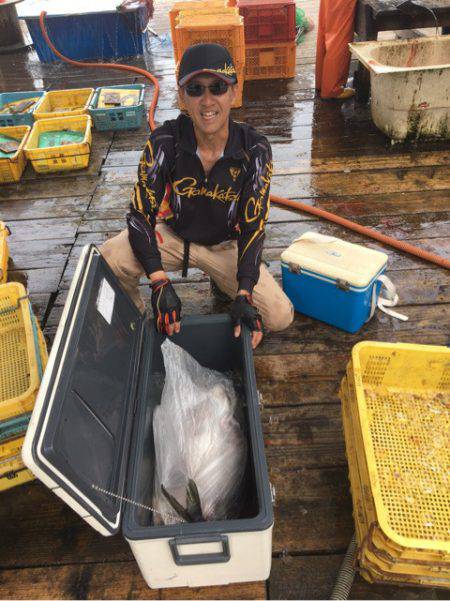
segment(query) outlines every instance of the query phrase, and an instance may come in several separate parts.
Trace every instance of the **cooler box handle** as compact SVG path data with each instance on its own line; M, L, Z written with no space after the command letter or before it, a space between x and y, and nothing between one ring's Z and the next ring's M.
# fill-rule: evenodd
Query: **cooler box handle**
M205 536L177 537L169 540L169 544L173 558L176 564L181 566L220 563L224 563L230 561L230 554L228 537L225 535L203 535ZM223 549L219 552L196 553L194 554L180 553L179 547L186 545L206 544L207 543L221 543Z

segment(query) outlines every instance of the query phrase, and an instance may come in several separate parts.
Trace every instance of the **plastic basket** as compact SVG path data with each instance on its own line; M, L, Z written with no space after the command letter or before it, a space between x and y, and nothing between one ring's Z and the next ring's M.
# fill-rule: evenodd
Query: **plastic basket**
M25 126L12 126L0 128L0 133L15 139L20 142L19 148L13 156L0 158L0 184L10 183L19 181L25 168L27 159L25 155L24 148L29 136L31 129L29 126Z
M34 318L29 300L23 285L16 282L11 282L0 286L0 422L31 411L33 407L36 395L40 384L42 373L47 360L45 341L38 325Z
M0 284L6 283L7 278L8 266L9 254L9 250L7 241L7 237L9 236L10 232L9 228L0 220Z
M92 117L95 128L102 131L107 130L124 130L137 129L141 127L143 117L145 112L144 97L145 86L142 84L129 84L127 85L105 86L96 89L89 106L89 113ZM124 90L140 90L138 104L131 106L120 106L108 108L98 108L98 101L101 92L104 88Z
M24 440L24 435L22 437L0 444L0 492L4 491L32 480L35 478L31 471L27 469L22 460L21 453Z
M43 119L36 122L25 146L25 153L27 157L31 162L34 169L39 173L45 173L61 171L81 169L88 166L90 156L92 137L91 131L92 121L90 115L81 115L72 117L63 117L45 120ZM63 130L66 129L84 132L84 138L82 142L60 146L45 148L38 148L39 137L41 133L56 130Z
M245 46L243 20L239 15L200 15L197 17L191 17L183 18L177 26L175 27L179 52L180 57L188 46L200 43L217 43L227 48L231 55L236 70L240 69L245 63Z
M244 17L244 27L246 44L253 44L270 43L294 41L296 37L296 6L294 0L238 0L239 13Z
M427 586L450 587L448 464L448 432L450 427L448 409L450 401L450 350L444 347L366 342L356 345L340 389L342 402L344 430L358 544L358 563L362 576L371 582L387 582Z
M180 60L181 56L179 49L179 44L178 44L176 28L178 15L184 9L190 10L201 9L207 9L212 12L213 12L215 8L221 8L227 5L226 4L225 0L202 0L198 1L188 1L190 2L183 1L174 3L169 13L170 27L175 60L177 62Z
M404 547L440 550L450 553L450 501L446 479L450 466L450 458L447 447L450 422L448 407L450 400L450 348L414 345L364 342L353 347L352 358L356 393L363 441L377 516L380 526L389 539ZM420 516L429 513L437 517L425 524ZM412 505L404 500L412 494L416 502Z
M50 91L46 94L33 114L35 120L59 118L62 117L69 117L86 114L94 92L94 88L83 88L77 89Z
M42 101L45 95L45 91L31 91L29 92L5 92L0 94L0 110L9 103L22 100L26 100L30 98L39 97L39 99L32 109L31 111L22 113L12 113L8 112L4 113L0 113L0 127L24 125L32 126L34 121L33 113Z
M250 80L287 78L291 78L295 76L296 59L296 43L294 41L286 43L275 43L270 45L250 44L246 44L245 57L245 79Z
M232 105L232 108L241 108L243 101L243 95L244 75L244 71L242 67L241 69L237 69L237 80L238 78L237 87L237 91L236 98ZM181 111L186 111L186 107L183 101L183 97L178 94L177 99L178 97L178 106ZM179 64L177 64L176 69L176 78L178 81L178 76Z
M378 527L370 486L367 480L368 468L363 466L364 449L358 448L358 418L353 393L349 392L348 377L343 379L340 391L342 402L344 430L354 511L354 517L359 548L357 555L358 566L363 577L370 582L406 584L424 586L448 587L450 583L450 557L445 552L403 548L390 541Z
M6 420L0 422L0 444L8 440L25 434L31 417L31 412L29 412L13 418Z

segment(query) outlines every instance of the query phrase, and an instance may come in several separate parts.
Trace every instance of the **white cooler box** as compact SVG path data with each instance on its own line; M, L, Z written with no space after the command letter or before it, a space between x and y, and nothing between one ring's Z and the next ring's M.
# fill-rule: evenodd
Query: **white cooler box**
M165 338L156 332L152 321L142 316L125 293L96 248L91 245L83 250L58 329L23 447L24 462L40 480L49 487L96 530L107 537L122 529L148 585L153 588L214 585L267 579L270 574L273 518L272 504L265 456L250 338L248 330L238 339L233 338L230 318L225 315L183 318L182 332L172 338L204 366L222 371L236 370L242 379L245 390L243 404L249 445L245 500L240 518L227 521L184 523L168 526L153 526L152 512L143 506L152 506L154 469L153 410L160 401L164 371L160 345ZM132 499L136 505L119 500L122 495Z

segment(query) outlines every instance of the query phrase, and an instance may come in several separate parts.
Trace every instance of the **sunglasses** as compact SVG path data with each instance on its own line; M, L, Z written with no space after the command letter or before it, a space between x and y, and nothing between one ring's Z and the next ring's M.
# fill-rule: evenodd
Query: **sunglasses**
M207 88L213 96L220 96L225 94L230 86L223 80L219 80L207 86L197 83L190 83L185 86L185 90L187 95L191 97L199 97L203 95Z

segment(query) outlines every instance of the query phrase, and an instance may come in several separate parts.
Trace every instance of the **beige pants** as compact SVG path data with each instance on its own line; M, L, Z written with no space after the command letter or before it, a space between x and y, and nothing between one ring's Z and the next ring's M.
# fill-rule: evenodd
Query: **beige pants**
M227 241L220 244L208 247L191 243L189 265L207 273L222 291L232 298L236 295L237 289L236 271L237 267L237 241ZM140 310L144 311L144 304L138 289L139 282L144 273L131 248L128 237L128 231L124 230L116 236L106 241L100 249L102 254L126 291ZM282 330L289 326L293 319L293 307L290 301L264 265L261 265L259 280L253 291L253 300L261 314L266 328L273 331ZM163 269L167 271L182 270L184 244L182 239L178 236L164 223L158 223L156 227L158 246L161 254Z

